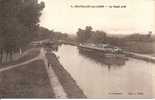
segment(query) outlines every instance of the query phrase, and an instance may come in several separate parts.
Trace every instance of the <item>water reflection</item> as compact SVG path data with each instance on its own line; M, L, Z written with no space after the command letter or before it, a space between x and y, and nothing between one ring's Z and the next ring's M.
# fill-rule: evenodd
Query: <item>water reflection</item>
M108 57L106 56L101 52L91 51L85 50L81 48L77 48L79 49L79 54L80 54L85 57L89 58L93 60L97 63L99 63L103 65L107 65L106 66L110 72L111 68L111 67L118 68L123 67L121 66L125 65L125 63L127 60L127 58L116 56L113 57L111 56Z
M99 57L96 58L102 58L98 60L96 60L92 57L97 57L95 56L91 56L87 54L80 51L77 47L68 45L63 45L59 47L57 52L54 53L61 58L58 59L63 66L71 75L75 80L79 86L83 91L88 98L151 98L152 96L152 87L154 82L152 82L152 74L153 76L152 70L155 70L154 64L142 61L143 60L138 60L130 58L128 61L120 60L116 59L112 61L109 59L100 56L104 56L100 53L96 53ZM141 93L144 95L129 95L133 93L134 94ZM119 93L122 95L117 95L115 94Z

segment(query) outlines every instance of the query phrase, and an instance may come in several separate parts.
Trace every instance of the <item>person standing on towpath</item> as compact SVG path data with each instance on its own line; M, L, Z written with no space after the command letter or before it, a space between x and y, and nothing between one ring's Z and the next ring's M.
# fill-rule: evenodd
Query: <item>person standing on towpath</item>
M52 63L52 60L53 62L56 57L57 56L53 53L52 52L51 50L47 50L46 55L45 53L48 63L48 67L53 66L55 65Z

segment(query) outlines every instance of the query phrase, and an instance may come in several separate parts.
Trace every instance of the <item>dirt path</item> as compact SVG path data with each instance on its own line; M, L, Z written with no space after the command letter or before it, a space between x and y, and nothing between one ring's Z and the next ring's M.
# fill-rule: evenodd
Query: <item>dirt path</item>
M40 58L36 57L32 59L19 64L8 66L4 68L1 68L0 71L1 72L9 70L14 68L19 67L26 64L30 63L36 60L40 60L38 59Z
M45 55L45 53L46 53L44 49L42 48L40 52L41 55L40 56L41 58L44 62L46 70L47 71L51 86L52 87L55 94L55 97L59 99L63 99L67 98L67 96L66 92L65 92L63 87L58 79L58 78L55 73L51 65L49 67L48 65L48 61Z
M0 68L0 72L6 71L14 68L19 67L26 64L33 62L33 61L41 59L40 54L39 55L31 59L21 63L13 65L10 65L3 68ZM19 57L15 60L17 60L26 55L32 51L32 49L29 50L25 52Z

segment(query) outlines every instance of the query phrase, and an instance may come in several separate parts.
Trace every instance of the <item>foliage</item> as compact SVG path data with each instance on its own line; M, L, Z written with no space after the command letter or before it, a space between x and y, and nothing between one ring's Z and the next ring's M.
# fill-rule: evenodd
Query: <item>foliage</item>
M86 26L85 30L79 28L77 33L78 39L79 41L83 43L84 42L85 42L91 37L92 33L92 27L90 26Z
M106 34L104 31L97 31L93 32L93 33L89 39L88 42L97 43L104 43L105 42Z
M82 43L87 42L97 43L101 43L105 42L106 34L106 32L102 31L93 31L92 27L90 26L86 26L85 30L79 28L77 34L78 41Z
M32 40L35 35L36 34L34 34L38 27L39 18L41 14L41 10L44 8L44 4L43 2L39 4L37 2L35 3L32 2L32 0L0 0L0 44L1 52L3 52L3 51L10 54L16 50L18 49L16 48L21 48L25 46L32 41Z

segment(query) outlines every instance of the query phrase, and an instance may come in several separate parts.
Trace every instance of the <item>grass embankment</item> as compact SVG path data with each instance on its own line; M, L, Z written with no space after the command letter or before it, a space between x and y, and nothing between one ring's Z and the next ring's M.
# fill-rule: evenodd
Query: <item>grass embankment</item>
M29 52L25 55L16 60L10 61L12 62L0 64L0 68L1 68L12 65L18 64L31 59L36 58L34 57L38 56L39 52L40 54L40 49L38 48L32 48L27 50L29 50ZM25 52L26 52L26 51L25 50Z
M86 97L83 92L78 86L74 80L71 76L63 67L58 60L55 54L48 54L50 58L49 62L51 63L52 67L53 68L55 72L58 77L58 78L64 89L67 94L68 98L86 98Z
M125 42L125 46L123 48L127 50L132 52L144 54L148 54L151 55L155 53L155 45L154 47L155 43L155 42L144 42L140 41L142 42L136 41L132 41L128 42Z
M0 98L45 98L54 97L54 94L51 87L50 88L50 84L47 73L45 69L43 61L39 60L28 64L8 71L2 72L0 74Z

